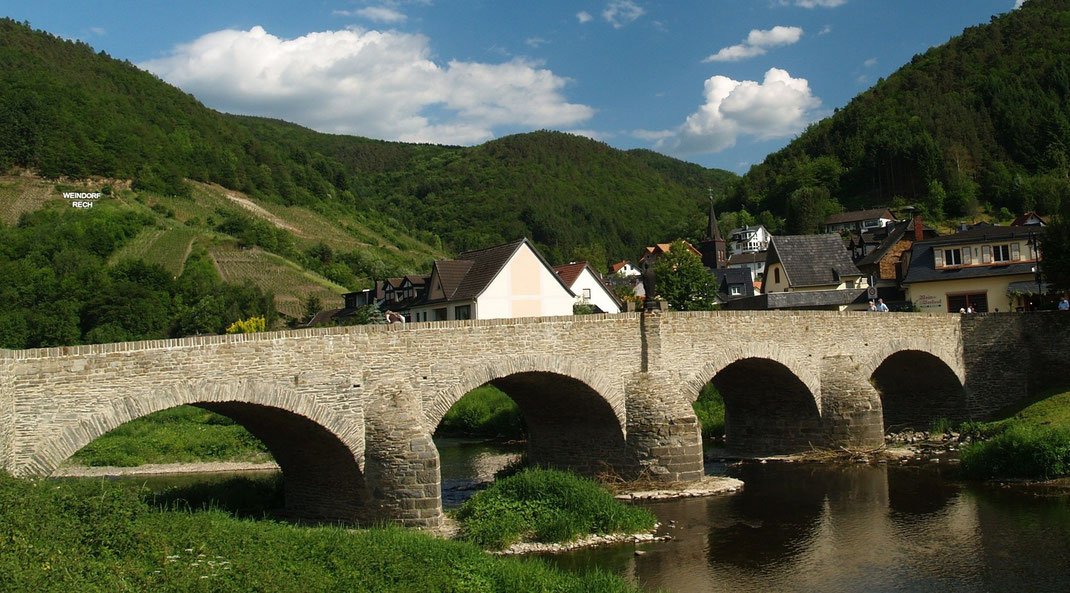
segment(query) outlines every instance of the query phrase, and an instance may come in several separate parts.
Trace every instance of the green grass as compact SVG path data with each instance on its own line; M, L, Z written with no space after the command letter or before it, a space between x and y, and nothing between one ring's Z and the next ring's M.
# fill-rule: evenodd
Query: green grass
M490 385L484 385L469 392L450 408L438 426L436 434L440 436L459 436L520 439L524 438L524 427L522 413L513 400L503 392Z
M94 466L118 466L127 467L153 463L186 463L202 461L270 461L271 457L263 444L240 425L225 417L193 406L181 406L151 414L124 424L98 438L77 452L71 459L76 464Z
M190 512L163 511L147 503L137 489L103 481L22 481L0 473L0 582L5 593L88 592L211 592L254 591L262 593L323 592L489 592L493 591L634 592L639 589L617 576L599 571L580 576L555 569L540 561L492 557L471 544L443 540L418 532L396 528L353 530L337 527L304 527L274 522L237 519L222 511Z
M1023 479L1042 480L1070 476L1070 392L1059 389L1042 392L1032 403L1007 410L997 416L1004 417L984 423L970 421L959 427L962 433L991 438L962 447L960 454L964 476L979 479Z
M960 453L963 473L968 477L978 479L1017 479L1046 480L1070 475L1070 428L1057 428L1016 423L991 439L963 447Z
M712 383L707 383L702 389L698 398L693 404L694 411L702 427L702 435L704 439L718 439L723 437L725 433L725 408L723 399Z
M605 488L593 481L567 472L539 469L527 469L515 475L495 481L489 488L478 493L462 506L456 517L462 522L462 538L487 549L501 549L520 541L565 542L590 534L635 533L652 529L657 521L649 511L619 502Z

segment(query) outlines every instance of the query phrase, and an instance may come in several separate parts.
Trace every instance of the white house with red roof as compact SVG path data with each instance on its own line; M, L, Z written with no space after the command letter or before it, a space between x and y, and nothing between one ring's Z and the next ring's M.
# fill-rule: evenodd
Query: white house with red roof
M622 304L603 282L597 272L591 267L589 263L584 261L553 267L555 271L564 283L576 296L575 304L589 304L595 306L601 313L620 313L623 309Z

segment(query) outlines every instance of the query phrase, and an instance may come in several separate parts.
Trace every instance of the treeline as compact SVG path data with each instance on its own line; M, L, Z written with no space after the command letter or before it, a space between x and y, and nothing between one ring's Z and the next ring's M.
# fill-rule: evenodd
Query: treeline
M67 208L42 210L24 215L16 227L0 228L0 347L14 349L176 337L199 334L220 334L235 320L264 315L270 328L277 318L274 297L253 286L238 286L222 283L208 254L193 251L181 275L176 278L160 266L129 259L109 267L108 258L140 231L156 223L154 218L131 211L97 207L86 211Z
M810 232L825 215L843 209L912 205L932 219L971 217L983 209L992 213L1015 214L1034 209L1043 214L1058 212L1061 202L1070 198L1070 2L1065 0L1030 0L1021 8L992 19L990 23L969 28L961 36L913 58L909 64L857 97L834 115L811 126L802 136L749 171L723 204L727 210L770 211L786 218L787 232Z

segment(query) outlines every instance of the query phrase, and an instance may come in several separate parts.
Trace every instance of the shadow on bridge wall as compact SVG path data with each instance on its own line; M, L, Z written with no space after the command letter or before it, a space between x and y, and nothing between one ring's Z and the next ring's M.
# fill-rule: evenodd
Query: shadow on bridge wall
M622 474L628 474L638 463L628 454L623 429L614 411L604 397L582 381L562 375L546 372L520 372L496 379L489 382L511 397L521 410L528 428L528 457L533 464L572 470L589 475L610 471Z
M874 370L871 379L880 396L883 413L884 431L900 431L905 429L926 430L934 419L945 418L957 423L968 418L966 393L957 375L945 362L933 354L918 350L901 350L890 355Z
M732 452L749 455L766 455L799 452L824 443L821 417L814 394L793 372L781 363L769 359L752 357L736 361L723 368L711 380L723 397L725 404L726 447Z

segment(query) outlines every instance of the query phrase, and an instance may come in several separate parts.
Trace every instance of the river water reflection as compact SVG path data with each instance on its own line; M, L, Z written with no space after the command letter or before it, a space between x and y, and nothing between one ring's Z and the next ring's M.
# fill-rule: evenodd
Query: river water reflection
M727 496L646 504L659 518L674 541L643 546L644 555L635 555L629 546L578 551L546 559L564 568L581 571L596 566L627 576L651 591L661 588L678 593L700 592L815 591L841 592L1070 591L1070 498L1044 497L985 486L966 486L944 479L932 468L873 465L841 466L786 464L750 465L732 468L729 473L745 481L744 491Z

